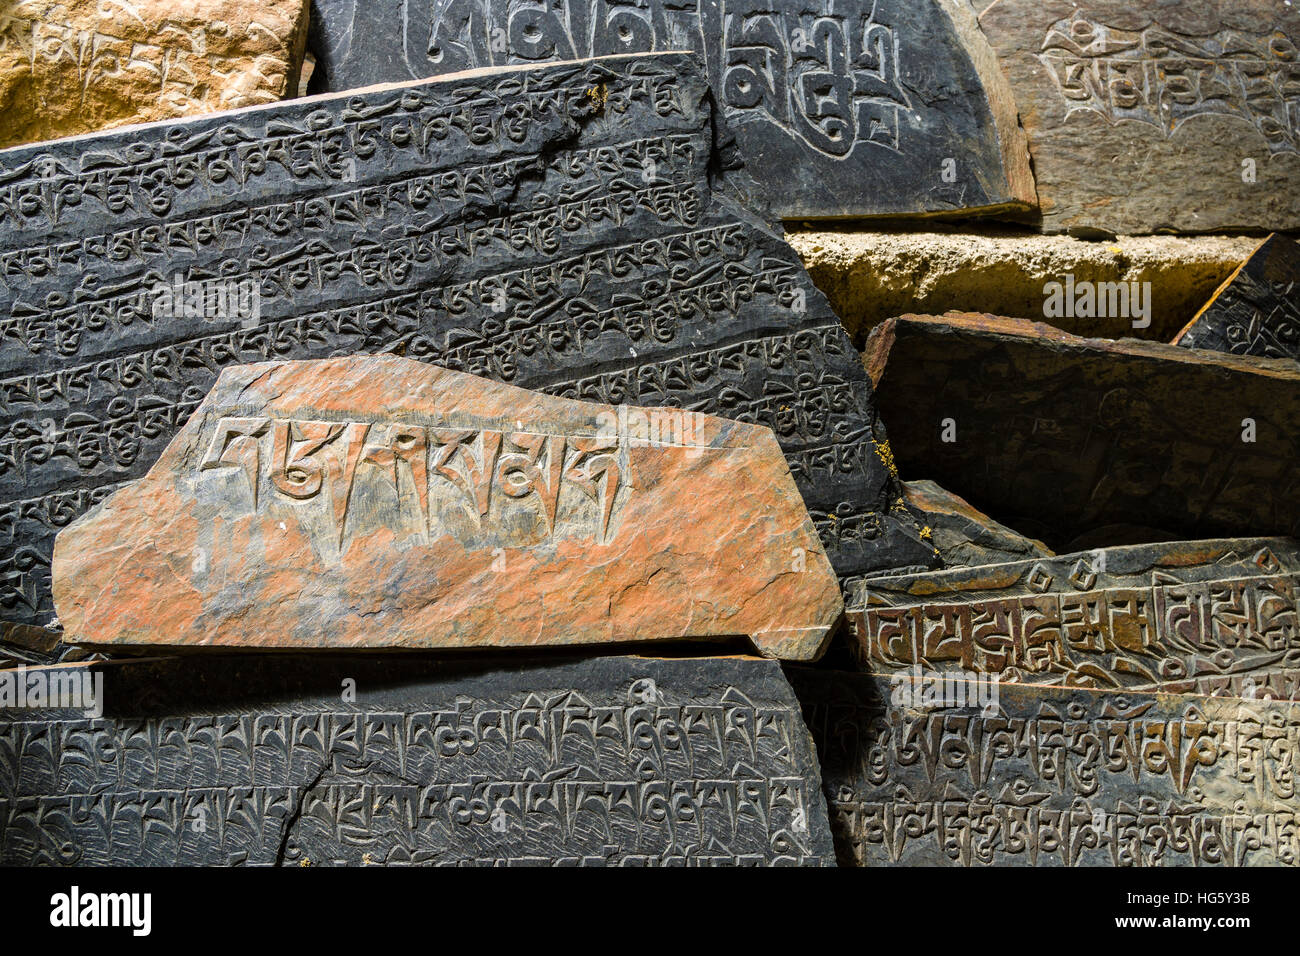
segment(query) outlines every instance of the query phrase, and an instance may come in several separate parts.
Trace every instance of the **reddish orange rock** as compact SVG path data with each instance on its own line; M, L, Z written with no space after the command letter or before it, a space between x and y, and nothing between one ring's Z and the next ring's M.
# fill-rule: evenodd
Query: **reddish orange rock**
M147 476L119 491L57 536L53 568L55 606L70 643L111 647L280 649L337 648L414 649L588 645L748 636L766 657L815 660L843 611L839 587L776 440L767 428L671 409L618 408L559 399L390 355L268 364L229 368Z

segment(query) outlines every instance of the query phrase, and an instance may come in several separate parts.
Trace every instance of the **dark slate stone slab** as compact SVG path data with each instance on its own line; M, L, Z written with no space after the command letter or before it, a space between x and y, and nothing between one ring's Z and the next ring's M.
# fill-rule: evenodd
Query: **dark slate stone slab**
M948 212L986 207L1027 208L1036 203L1026 144L1007 85L968 4L942 0L696 0L650 4L615 0L559 0L549 3L490 0L312 0L309 46L317 59L309 90L334 91L469 69L616 54L691 49L703 55L710 84L735 132L744 158L760 184L759 196L786 218Z
M789 674L817 744L840 865L877 866L1185 866L1298 865L1300 861L1300 809L1293 770L1300 753L1300 704L1185 695L1107 692L1022 685L947 685L943 693L930 677L879 676L789 668Z
M912 670L975 672L1005 681L1116 689L1129 688L1250 697L1300 698L1300 543L1290 539L1231 539L1118 547L986 566L865 579L856 586L849 612L861 665L876 673Z
M407 658L230 658L94 665L103 678L104 715L90 718L81 711L0 710L0 863L25 865L332 864L705 866L724 865L832 865L833 850L814 752L796 700L777 663L744 658L660 659L613 657L558 663L485 661L435 665ZM25 679L90 670L81 666L27 671Z
M1275 234L1268 237L1224 284L1210 301L1177 336L1173 342L1181 346L1272 358L1300 359L1300 244Z
M1294 230L1300 225L1300 9L1285 0L978 0L980 24L1006 76L1029 138L1044 230L1051 232L1141 234L1170 230L1206 232L1252 229Z
M150 466L226 365L363 352L391 352L554 394L608 404L669 405L770 426L777 435L837 572L845 575L930 561L882 451L867 378L839 322L781 236L734 199L715 144L706 83L688 54L662 54L490 72L160 124L0 151L0 620L35 626L50 621L49 558L55 532Z
M1230 356L1150 342L1079 338L1041 324L992 316L953 313L943 317L903 316L876 327L864 355L875 385L874 402L889 430L894 461L904 478L927 476L1001 522L1062 552L1083 534L1114 526L1141 526L1166 539L1279 535L1300 538L1300 369L1295 362ZM1088 546L1134 542L1094 540Z

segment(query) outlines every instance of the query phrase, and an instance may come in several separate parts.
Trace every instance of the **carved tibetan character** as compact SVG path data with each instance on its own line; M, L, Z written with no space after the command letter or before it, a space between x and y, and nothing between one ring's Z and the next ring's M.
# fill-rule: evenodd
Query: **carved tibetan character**
M583 646L748 636L766 656L803 660L818 658L843 609L839 586L770 430L681 410L601 406L556 398L389 355L230 368L147 476L117 492L58 535L54 557L54 600L68 641L97 647L264 648L441 648Z
M604 0L560 0L548 4L490 0L313 0L309 45L317 60L310 91L325 92L470 69L616 54L691 49L701 55L709 81L765 204L784 218L1028 209L1036 200L1026 144L1007 85L966 0L688 0L684 3L609 3Z

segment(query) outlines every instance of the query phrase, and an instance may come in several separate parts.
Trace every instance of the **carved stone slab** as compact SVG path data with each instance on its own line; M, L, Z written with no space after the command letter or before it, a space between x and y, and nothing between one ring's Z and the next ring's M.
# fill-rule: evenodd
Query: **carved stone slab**
M86 645L269 648L446 648L586 645L749 636L765 657L817 659L844 609L837 581L772 433L766 428L668 409L613 408L547 396L394 356L368 356L304 362L265 363L229 369L146 477L124 487L58 535L53 561L55 606L68 642Z
M1098 229L1126 235L1169 229L1201 232L1239 228L1296 229L1300 221L1300 8L1274 0L978 0L980 24L1006 73L1029 139L1044 228L1051 232Z
M946 568L999 563L1030 557L1050 556L1051 552L1042 543L1025 537L991 519L958 496L952 494L930 480L904 482L904 496L907 503L919 516L923 538L932 542Z
M1212 299L1175 338L1174 343L1182 346L1273 358L1300 359L1300 244L1275 234L1264 241L1215 294Z
M904 477L926 476L1002 522L1058 551L1083 533L1112 525L1140 525L1161 531L1164 538L1269 535L1300 536L1300 374L1295 362L1237 357L1133 340L1084 339L1024 320L954 313L944 317L906 316L887 321L871 333L864 356L876 386L875 403L890 430L893 458Z
M615 657L556 664L441 664L317 655L313 657L230 658L102 665L104 713L0 709L0 863L29 865L315 865L326 864L724 866L743 865L832 865L833 852L815 754L793 693L776 663L743 658L663 659ZM49 670L27 671L29 683Z
M1287 539L1243 539L1141 545L954 570L873 578L858 583L849 612L862 665L875 672L957 670L991 675L1000 681L1106 688L1133 688L1249 697L1300 698L1300 543Z
M308 0L133 0L129 3L105 3L94 0L24 0L5 4L0 14L0 148L136 123L163 120L273 102L296 93L307 29Z
M1300 754L1300 704L1185 695L1105 692L1024 685L985 685L961 703L955 694L946 698L931 678L884 677L792 668L789 672L817 746L841 865L1219 866L1300 864L1300 811L1294 766Z
M886 463L865 374L836 317L781 237L730 197L715 146L705 79L687 54L660 54L476 74L271 106L5 151L0 163L0 618L32 625L50 621L49 560L54 532L151 465L227 364L389 351L521 386L605 404L665 405L772 426L838 573L926 564L931 560Z
M759 183L759 197L778 214L786 218L946 212L986 207L1027 208L1036 202L1027 149L1007 84L966 0L690 0L668 4L596 0L558 0L554 3L476 0L313 0L309 44L317 60L310 91L333 91L468 69L615 54L691 49L702 55L711 87L735 133L744 160Z

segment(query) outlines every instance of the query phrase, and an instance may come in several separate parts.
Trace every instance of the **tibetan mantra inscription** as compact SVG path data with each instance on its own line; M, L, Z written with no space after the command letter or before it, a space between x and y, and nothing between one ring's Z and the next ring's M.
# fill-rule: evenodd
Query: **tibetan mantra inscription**
M857 585L849 612L861 665L872 672L959 671L989 675L999 681L1285 699L1300 699L1300 545L1288 538L1164 543L1124 547L978 567L866 579Z
M151 465L227 365L388 351L529 388L604 404L669 405L772 427L838 573L847 575L885 568L932 565L882 450L868 381L841 325L781 237L731 197L717 166L707 88L689 54L660 54L497 71L281 104L0 152L0 620L38 626L51 620L49 560L56 531Z
M308 0L132 0L107 4L98 0L16 0L0 7L0 148L138 123L168 119L273 102L296 94L307 28Z
M749 637L764 656L814 661L843 613L841 590L772 432L763 427L676 410L602 406L555 398L392 355L231 367L146 477L128 485L58 534L54 555L54 600L67 642L100 647L267 648L459 648L594 645Z
M1029 139L1045 230L1098 229L1119 234L1141 234L1170 229L1197 232L1251 228L1293 230L1300 227L1300 9L1279 0L980 0L980 23L1006 74Z
M660 659L613 657L558 664L465 665L319 656L117 663L0 673L0 692L20 676L31 688L62 672L65 686L94 673L100 691L93 707L56 711L14 710L14 695L0 705L0 862L9 865L552 865L641 866L834 865L834 854L812 741L779 664L746 658ZM356 703L340 701L341 682L355 681Z
M1181 346L1272 358L1300 359L1300 244L1277 234L1269 236L1224 284L1174 341Z
M651 4L622 0L313 0L309 44L316 60L310 92L334 91L464 70L617 54L690 49L698 53L766 207L785 218L942 212L983 208L1027 209L1036 203L1026 141L1004 78L968 4L942 0L704 0Z
M818 751L840 865L1203 866L1300 865L1300 804L1295 771L1300 755L1300 703L1202 696L1101 691L921 677L886 677L792 668L788 671Z
M1121 524L1156 529L1144 540L1269 535L1300 537L1300 367L1290 361L1247 358L1149 342L1079 338L1041 324L995 316L953 313L942 317L904 316L880 324L869 337L864 357L875 386L874 401L890 431L892 454L903 476L929 478L1009 526L1041 540L1058 553L1084 549L1069 544L1084 535Z

